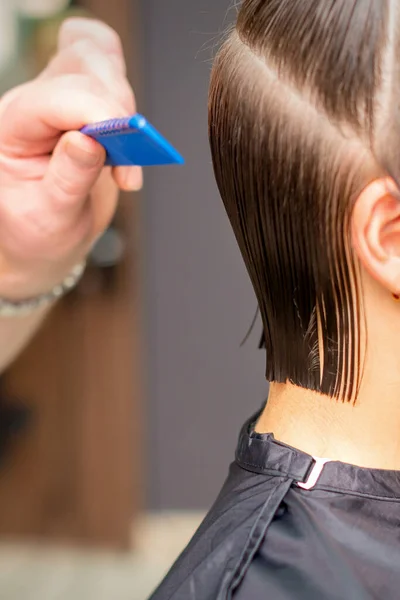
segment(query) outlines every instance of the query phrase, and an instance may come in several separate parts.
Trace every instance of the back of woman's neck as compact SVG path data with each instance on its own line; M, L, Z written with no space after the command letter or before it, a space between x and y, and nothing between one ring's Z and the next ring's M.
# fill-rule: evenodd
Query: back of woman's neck
M260 433L273 433L276 439L317 457L328 458L370 468L400 470L400 376L397 384L392 380L391 384L386 386L375 379L364 380L356 405L344 404L314 392L296 387L290 384L272 384L267 405L256 426L256 431Z

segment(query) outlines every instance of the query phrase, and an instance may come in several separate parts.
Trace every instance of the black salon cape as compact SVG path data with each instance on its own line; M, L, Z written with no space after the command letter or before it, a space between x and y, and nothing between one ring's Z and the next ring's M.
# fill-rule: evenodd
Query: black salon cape
M326 463L315 487L310 490L301 489L296 483L307 482L315 463L311 456L276 441L273 436L256 434L253 430L254 417L243 427L239 440L235 462L231 465L228 478L216 502L190 543L150 600L400 600L400 472L367 469L337 462Z

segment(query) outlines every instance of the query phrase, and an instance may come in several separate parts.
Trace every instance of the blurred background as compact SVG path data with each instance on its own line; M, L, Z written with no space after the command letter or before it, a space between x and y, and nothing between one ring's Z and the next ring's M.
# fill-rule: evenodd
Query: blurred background
M144 191L135 195L123 194L116 218L91 255L88 271L78 288L56 308L35 340L0 381L0 598L8 600L106 600L145 600L183 548L221 488L234 453L238 431L245 418L258 409L267 394L263 353L257 350L261 326L259 322L245 345L240 347L253 319L256 302L214 183L207 138L207 90L212 59L224 31L235 18L237 2L230 0L21 0L0 0L0 93L36 75L54 53L60 22L69 15L96 16L116 28L124 43L131 81L137 96L138 108L186 157L185 167L160 167L146 170Z

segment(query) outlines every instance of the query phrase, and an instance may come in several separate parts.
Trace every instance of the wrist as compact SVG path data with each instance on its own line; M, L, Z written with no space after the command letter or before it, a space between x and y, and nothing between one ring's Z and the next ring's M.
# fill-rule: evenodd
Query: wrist
M85 261L78 256L75 261L55 262L47 261L39 266L36 262L31 265L25 261L22 263L5 260L0 254L0 298L6 299L13 302L17 302L43 295L50 293L54 288L62 283L71 273L77 264Z
M18 285L15 277L14 284L10 286L10 280L7 286L2 286L0 280L0 317L24 316L41 310L49 307L75 287L79 282L85 270L86 262L82 261L70 270L66 276L54 285L49 284L47 288L43 284L39 286L37 281L35 285Z

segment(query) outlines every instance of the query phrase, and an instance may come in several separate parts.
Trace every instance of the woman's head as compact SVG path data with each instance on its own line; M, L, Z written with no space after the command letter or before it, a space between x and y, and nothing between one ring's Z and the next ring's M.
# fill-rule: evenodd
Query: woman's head
M209 134L217 182L254 287L262 315L267 356L267 378L271 381L291 383L350 401L356 397L362 373L364 303L362 289L365 278L371 277L380 293L400 292L400 204L391 181L400 181L400 158L397 150L400 140L400 8L395 0L243 0L236 25L217 56L212 75L209 108Z

